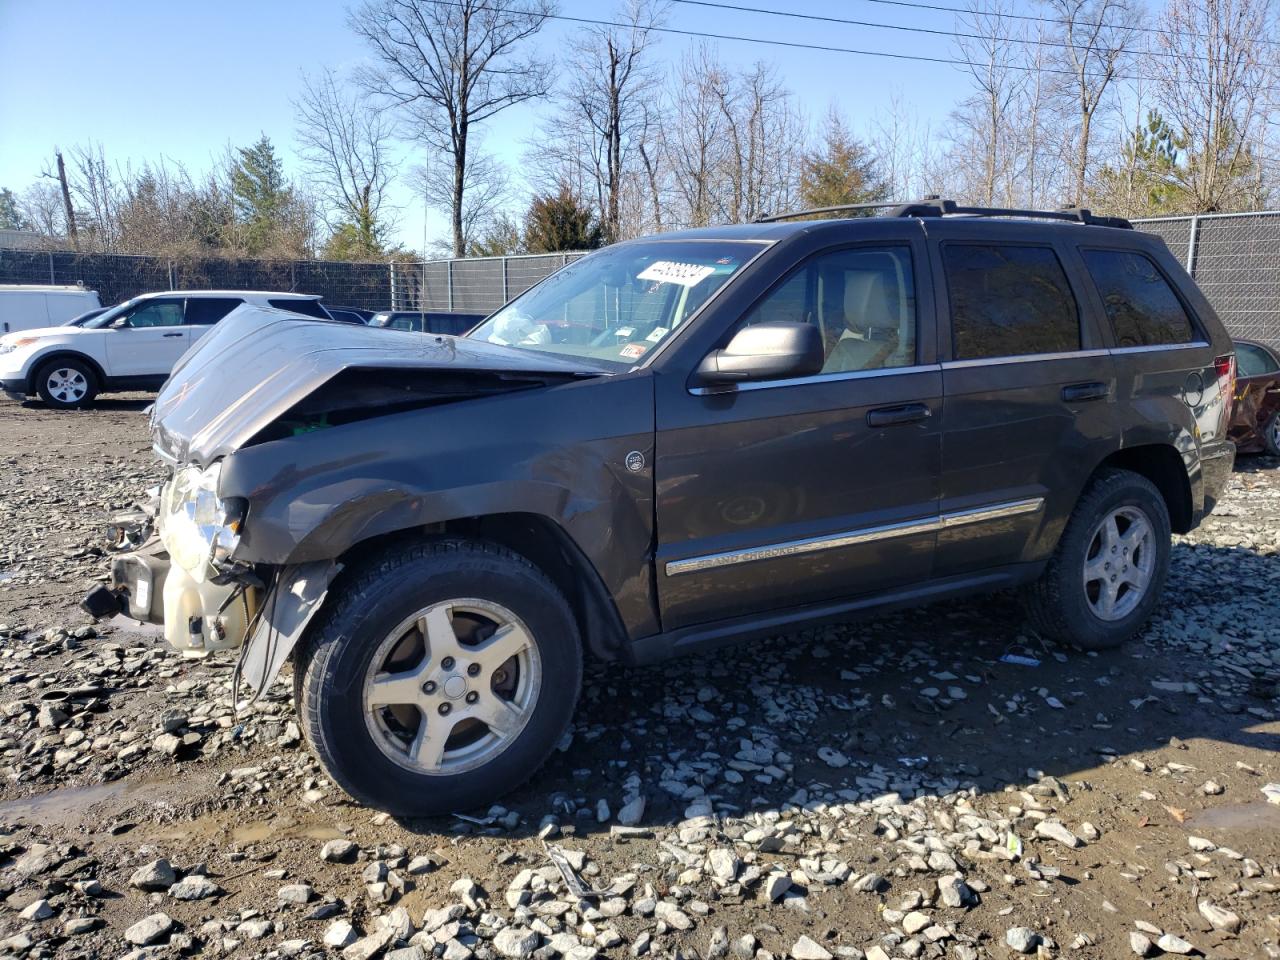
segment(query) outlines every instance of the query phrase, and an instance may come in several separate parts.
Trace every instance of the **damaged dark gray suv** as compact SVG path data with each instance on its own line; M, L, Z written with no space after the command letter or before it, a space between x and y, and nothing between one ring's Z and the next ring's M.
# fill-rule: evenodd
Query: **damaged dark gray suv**
M532 775L562 736L573 714L585 655L636 663L868 611L1017 586L1036 631L1085 649L1110 648L1135 634L1161 601L1173 532L1189 532L1214 505L1234 462L1226 432L1235 369L1231 343L1209 305L1160 240L1082 211L1044 213L966 208L938 200L864 216L703 229L617 244L570 264L462 337L422 336L240 310L203 339L172 374L151 414L155 449L173 468L152 518L122 518L116 530L137 549L114 559L111 584L85 599L91 612L163 623L168 642L191 655L239 649L241 678L260 693L290 658L297 710L308 741L334 780L358 800L401 814L433 814L484 805Z

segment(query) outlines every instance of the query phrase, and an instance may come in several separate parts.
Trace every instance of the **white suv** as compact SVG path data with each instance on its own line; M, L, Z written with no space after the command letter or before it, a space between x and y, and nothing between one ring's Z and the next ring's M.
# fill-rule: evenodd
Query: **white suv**
M0 337L0 388L10 395L39 395L48 405L59 408L88 406L101 390L152 390L160 388L182 355L219 320L243 304L280 309L324 320L331 320L316 296L290 293L234 291L175 291L142 295L123 303L77 327L58 326L27 330Z

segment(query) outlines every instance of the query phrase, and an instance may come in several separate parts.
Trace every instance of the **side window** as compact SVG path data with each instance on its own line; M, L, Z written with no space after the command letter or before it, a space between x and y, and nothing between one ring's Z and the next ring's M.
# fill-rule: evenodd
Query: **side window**
M148 300L131 311L126 320L125 325L132 328L165 327L182 325L184 316L182 299Z
M1079 311L1063 268L1054 250L1048 247L963 244L943 244L942 255L949 293L954 355L957 360L1005 357L1079 350L1081 346Z
M296 298L279 298L277 299L269 299L268 303L271 307L318 319L330 319L321 307L318 300Z
M1235 343L1237 357L1239 377L1244 378L1254 377L1276 372L1280 368L1268 352L1252 344Z
M913 365L916 355L916 320L915 289L910 250L905 247L865 247L819 254L800 266L752 308L739 326L778 321L808 323L819 327L827 354L823 373L853 372Z
M414 317L405 315L407 316L395 316L385 325L389 328L404 331L413 331L417 329Z
M194 298L188 298L186 303L185 322L189 325L214 325L244 301L236 298Z
M1083 249L1081 253L1091 277L1103 300L1106 312L1115 333L1117 345L1123 347L1186 343L1194 339L1194 330L1190 319L1177 296L1153 262L1145 255L1133 252Z

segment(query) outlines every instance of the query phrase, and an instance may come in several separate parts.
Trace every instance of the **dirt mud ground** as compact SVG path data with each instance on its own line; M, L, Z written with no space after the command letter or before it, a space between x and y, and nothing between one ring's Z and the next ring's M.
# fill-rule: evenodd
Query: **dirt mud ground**
M997 596L815 630L649 669L591 666L572 730L543 772L496 808L403 823L352 803L321 774L294 725L285 680L248 714L232 714L229 659L181 660L136 626L91 624L75 603L105 571L100 521L162 475L150 452L141 397L128 396L73 414L0 400L0 954L40 957L221 955L470 960L647 956L742 960L1032 956L1098 958L1188 954L1227 958L1280 957L1280 802L1268 803L1266 785L1280 782L1280 463L1242 457L1224 504L1197 532L1177 539L1166 603L1143 637L1120 650L1091 656L1046 645L1030 634L1013 598ZM548 857L548 848L566 852L568 881Z

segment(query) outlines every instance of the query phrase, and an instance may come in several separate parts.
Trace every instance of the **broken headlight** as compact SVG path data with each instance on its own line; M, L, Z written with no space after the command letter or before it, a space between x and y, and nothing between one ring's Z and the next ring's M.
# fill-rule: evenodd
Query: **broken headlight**
M243 516L243 503L237 500L223 501L216 495L221 463L216 463L207 468L192 466L178 469L161 493L158 523L160 537L169 553L171 561L186 571L198 582L204 581L213 566L227 561L238 544L240 527Z

